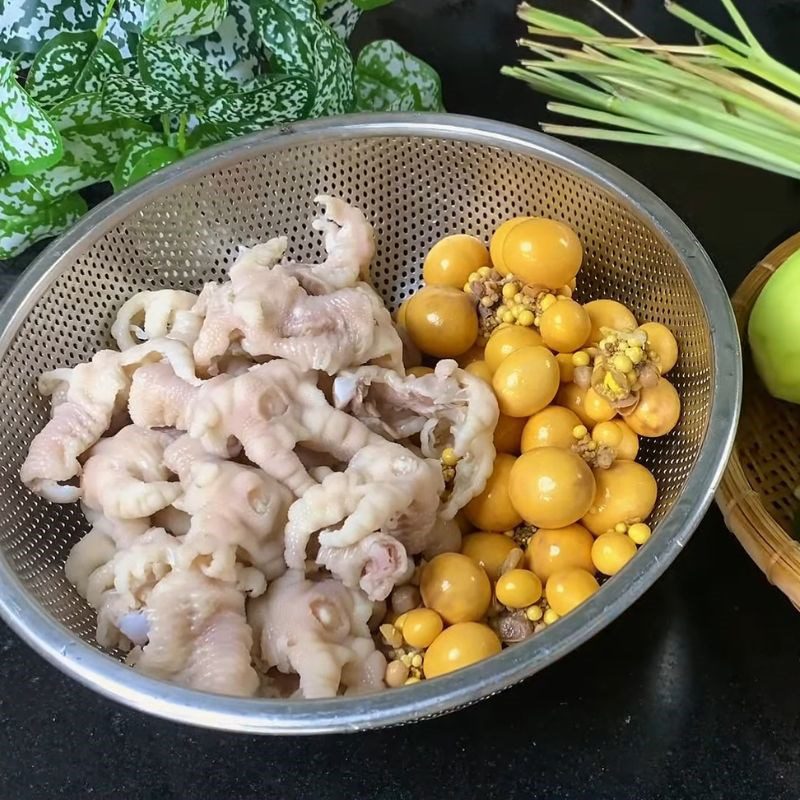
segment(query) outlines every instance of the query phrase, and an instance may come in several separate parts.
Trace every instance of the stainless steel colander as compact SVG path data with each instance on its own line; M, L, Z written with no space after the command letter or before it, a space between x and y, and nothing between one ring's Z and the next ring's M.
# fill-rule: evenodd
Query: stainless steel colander
M739 407L741 364L735 324L725 289L704 251L679 219L646 189L616 169L585 152L541 134L484 120L442 115L368 115L319 121L257 134L196 155L100 205L37 259L0 309L0 613L17 633L57 667L103 694L149 713L202 726L250 732L303 733L355 730L408 722L446 712L497 692L552 663L612 621L656 580L689 538L709 504L731 447ZM439 679L367 697L312 701L237 699L191 691L145 677L120 664L120 653L104 653L93 640L94 614L63 576L64 557L87 528L77 507L51 505L28 492L19 482L17 472L32 438L47 420L48 408L36 393L36 377L43 371L89 359L96 350L110 345L109 328L116 309L132 294L143 289L168 287L198 290L205 281L221 278L234 260L236 247L287 232L295 258L321 258L321 243L310 233L315 194L334 193L361 207L377 229L378 247L372 280L392 309L419 286L422 256L439 237L466 231L486 239L501 222L514 215L543 215L564 220L577 230L587 254L578 285L580 298L613 297L630 306L639 319L663 322L677 335L682 357L670 376L681 394L683 411L679 427L664 439L645 443L643 460L657 476L659 488L655 535L632 561L579 609L531 639L477 665Z

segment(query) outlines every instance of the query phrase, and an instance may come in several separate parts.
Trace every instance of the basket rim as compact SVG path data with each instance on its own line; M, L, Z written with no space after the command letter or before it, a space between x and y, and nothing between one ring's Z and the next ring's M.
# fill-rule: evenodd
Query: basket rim
M752 484L744 468L739 454L737 437L715 498L724 518L726 525L769 581L780 589L795 606L800 606L800 545L771 513L763 502L761 493ZM800 249L800 231L784 239L759 260L738 286L732 297L732 304L735 310L740 336L745 340L748 321L754 305L769 279L765 279L755 292L751 284L763 273L772 276L792 254ZM781 565L786 566L794 575L776 571ZM760 391L766 392L765 387L759 382Z
M109 229L163 192L217 169L288 146L325 140L396 136L445 139L493 147L536 158L592 182L631 209L676 256L695 285L714 336L710 336L714 368L714 386L704 442L683 490L648 544L645 557L635 559L578 609L535 637L485 661L430 682L366 696L293 701L211 695L159 681L133 671L72 634L29 596L5 557L0 559L0 615L19 636L58 668L85 685L114 700L156 716L208 728L254 733L297 734L359 731L432 717L470 704L513 685L567 654L614 620L648 589L681 551L711 503L733 445L740 405L742 377L739 337L727 292L707 253L680 218L647 188L614 166L577 147L550 136L513 125L480 118L447 114L383 114L375 113L309 121L252 134L202 151L104 201L49 247L28 267L0 307L0 360L37 298L69 265L72 255L94 242Z

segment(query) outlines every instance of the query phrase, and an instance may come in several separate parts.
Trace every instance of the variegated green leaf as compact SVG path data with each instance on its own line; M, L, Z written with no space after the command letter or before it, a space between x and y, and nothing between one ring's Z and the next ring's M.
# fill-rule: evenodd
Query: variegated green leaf
M140 35L144 12L144 0L117 0L113 9L104 33L103 38L114 44L120 52L124 59L128 59L135 55Z
M94 29L100 18L102 7L96 0L7 0L0 3L0 49L18 53L36 53L44 43L62 31L89 30Z
M266 0L254 6L257 27L263 45L270 55L270 61L273 71L286 74L301 73L314 76L314 42L319 28L317 11L312 0Z
M332 29L322 22L317 34L314 48L316 95L310 113L312 117L316 117L347 113L353 110L355 94L353 76L353 62L346 44Z
M222 142L232 137L232 134L223 127L217 124L208 122L204 122L193 129L187 137L185 146L187 154Z
M207 110L206 118L209 122L219 124L239 133L261 130L274 125L294 121L305 117L313 100L313 89L308 80L298 77L276 76L263 79L259 87L250 91L218 98Z
M125 148L133 141L145 134L152 133L152 128L144 124L130 120L117 120L107 123L73 128L63 134L64 156L58 164L40 176L42 192L47 196L57 197L101 181L110 180Z
M102 91L102 107L105 113L111 116L127 116L142 120L147 120L160 114L181 112L185 105L172 95L164 93L146 84L138 78L120 74L113 74L108 77Z
M102 106L102 95L98 92L76 94L51 108L47 113L56 128L62 132L75 126L107 122L121 114L109 114Z
M348 49L342 40L321 18L313 0L266 0L257 6L256 17L263 44L270 51L273 69L278 73L307 75L314 85L315 99L309 114L315 116L345 113L353 108L354 92L352 79L353 65Z
M48 200L44 195L39 187L38 180L35 176L17 176L7 173L0 175L0 219L11 216L17 216L21 217L34 214L43 206L47 204Z
M393 40L379 40L364 47L358 57L355 69L355 87L357 109L367 111L443 111L440 79L435 70L424 62L410 54Z
M201 36L212 32L221 24L227 14L227 0L144 0L144 16L142 26L142 32L152 39L161 39L185 36L190 37Z
M28 95L17 82L11 62L0 60L0 156L7 164L11 173L17 175L27 175L50 167L60 159L62 154L61 137L45 113Z
M173 147L161 144L140 152L138 157L132 165L127 177L126 186L130 186L160 169L179 160L183 157L180 151Z
M239 85L228 79L217 69L186 47L173 42L142 39L138 51L137 58L142 80L149 86L164 96L171 97L187 109L204 108L216 97L240 89Z
M35 242L61 233L68 228L87 211L87 204L79 194L70 194L23 216L0 216L0 258L10 258L20 253Z
M95 30L100 21L104 4L96 0L6 0L0 3L0 50L23 54L18 66L25 69L31 65L32 57L45 43L62 32ZM131 56L135 51L141 25L144 0L118 0L111 12L104 37L118 48L124 58Z
M122 58L117 48L108 41L99 40L93 31L62 32L44 45L38 53L28 73L25 85L26 91L39 103L45 107L49 107L66 99L76 92L93 92L99 89L104 78L109 73L121 70Z
M187 46L226 75L241 81L248 81L254 78L261 59L261 45L254 23L249 0L229 0L227 15L215 31L205 36L186 42Z
M80 77L75 83L74 87L77 92L96 92L100 90L108 74L121 71L123 60L118 48L110 42L103 39L98 41L97 47L94 53L94 57L89 60Z
M115 191L119 191L129 185L132 173L134 168L144 154L164 144L163 136L154 132L147 134L143 134L128 145L122 154L111 179L112 185Z
M350 38L363 11L351 0L327 0L321 10L321 17L341 39L346 41Z

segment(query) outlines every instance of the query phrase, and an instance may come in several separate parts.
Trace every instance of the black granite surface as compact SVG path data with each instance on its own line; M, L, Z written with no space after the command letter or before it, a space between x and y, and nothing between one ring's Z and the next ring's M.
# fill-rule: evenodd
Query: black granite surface
M293 799L527 798L606 800L800 798L800 618L780 593L771 588L725 528L718 510L712 509L676 564L639 602L602 633L551 668L502 695L441 719L399 729L327 738L259 738L195 730L144 716L101 698L62 676L0 625L0 800L23 798ZM732 291L758 258L800 226L800 184L748 168L688 155L613 146L589 147L653 189L682 216L700 238ZM498 67L514 58L513 41L523 30L513 17L514 0L399 0L362 21L358 37L392 36L434 64L442 75L448 109L534 126L543 116L543 101L521 85L498 76ZM769 50L799 68L800 4L794 0L740 0L740 6ZM652 0L608 1L660 39L677 38L686 32ZM548 5L582 13L592 23L600 17L587 0L553 0ZM689 7L724 21L718 0L685 0ZM4 268L11 275L24 260Z

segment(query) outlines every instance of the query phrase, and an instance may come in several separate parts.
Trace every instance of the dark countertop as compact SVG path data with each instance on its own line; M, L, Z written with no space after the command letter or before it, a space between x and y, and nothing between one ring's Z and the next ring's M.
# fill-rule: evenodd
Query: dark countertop
M196 730L157 720L106 701L61 675L0 624L0 798L123 797L186 800L197 798L320 798L546 798L554 800L800 798L800 617L779 592L770 587L723 524L714 507L678 560L643 598L598 636L551 668L499 696L443 718L399 729L324 738L260 738ZM613 146L589 147L648 185L681 215L705 245L731 292L759 257L800 226L800 184L744 167L683 154ZM498 66L514 59L513 40L524 31L513 15L514 0L399 0L362 21L358 37L392 36L435 65L442 75L448 109L532 126L543 117L543 101L519 83L498 76ZM739 0L738 5L772 53L799 68L800 4L786 0ZM683 30L653 0L608 1L660 39L678 38ZM686 0L686 5L722 21L718 0ZM587 10L588 21L599 17L587 0L560 0L559 8Z

